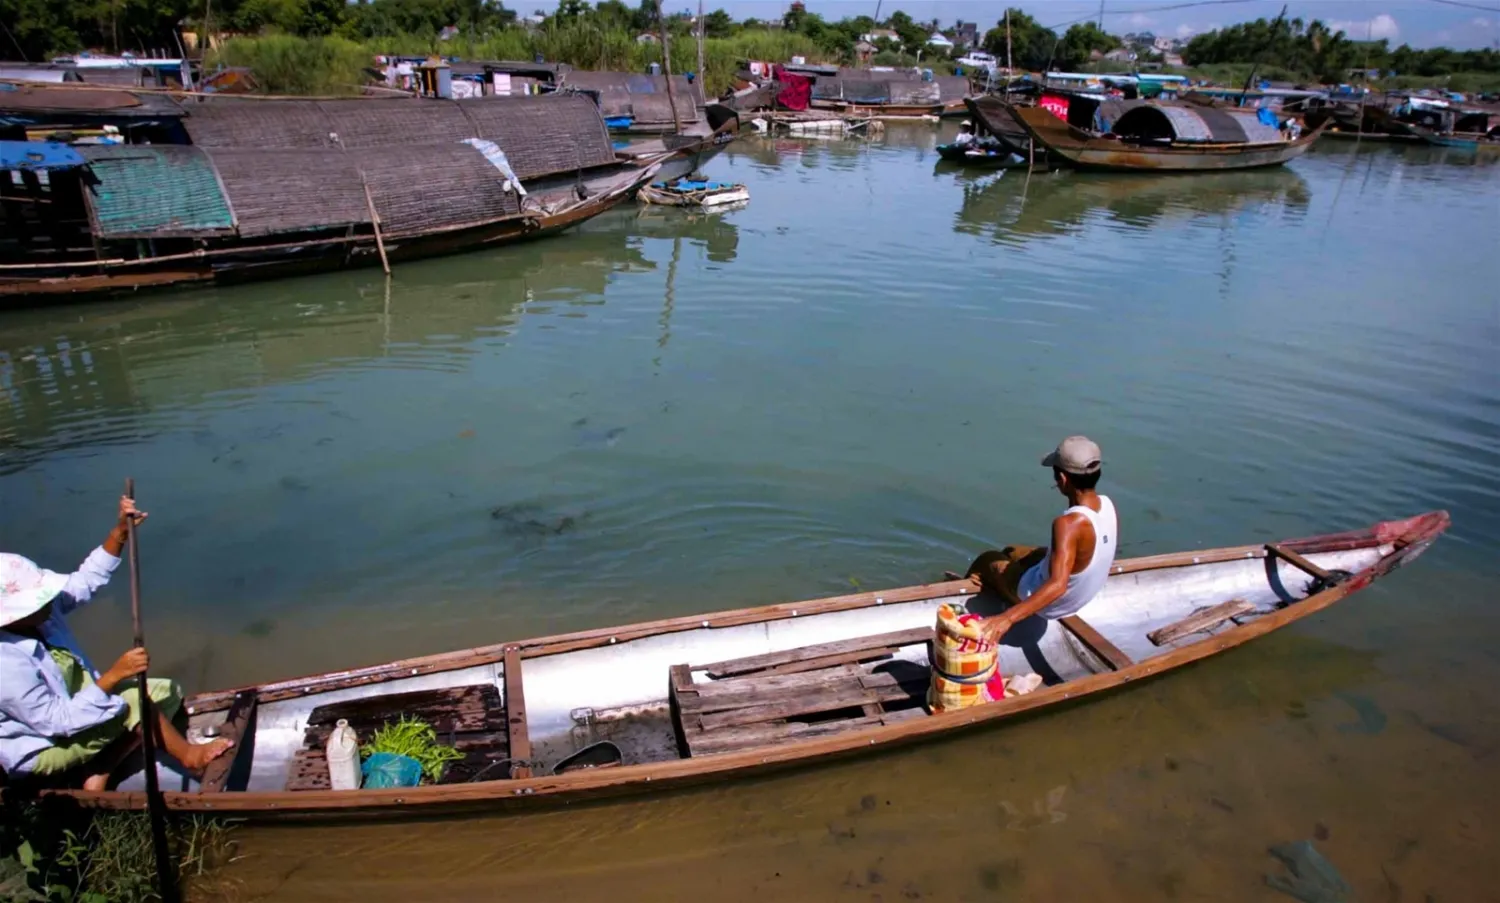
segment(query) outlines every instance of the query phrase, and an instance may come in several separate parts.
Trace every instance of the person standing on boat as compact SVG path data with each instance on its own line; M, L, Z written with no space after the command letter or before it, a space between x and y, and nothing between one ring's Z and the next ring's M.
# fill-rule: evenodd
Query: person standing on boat
M127 496L120 498L116 526L73 574L60 574L41 568L24 556L0 553L0 768L4 774L50 776L83 767L115 740L140 726L138 675L148 668L149 658L145 648L130 648L104 673L94 670L68 626L65 616L92 598L119 565L129 523L140 524L146 517ZM189 770L197 773L232 745L224 738L202 745L190 744L170 722L182 704L181 692L174 681L150 679L148 689L158 714L157 734L161 748ZM105 790L109 772L87 775L84 789Z
M967 575L1000 596L1005 609L985 621L985 634L995 643L1016 624L1036 614L1054 620L1077 613L1104 587L1118 546L1118 520L1112 501L1095 490L1103 472L1100 446L1083 436L1068 437L1040 463L1052 469L1057 490L1067 498L1070 506L1053 521L1051 546L1043 548L1016 546L981 554L970 567Z

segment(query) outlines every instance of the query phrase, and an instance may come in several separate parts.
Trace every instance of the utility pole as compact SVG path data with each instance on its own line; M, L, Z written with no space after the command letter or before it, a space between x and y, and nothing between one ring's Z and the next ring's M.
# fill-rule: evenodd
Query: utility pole
M1098 27L1100 31L1103 31L1103 24L1105 0L1100 0L1100 3L1098 19Z

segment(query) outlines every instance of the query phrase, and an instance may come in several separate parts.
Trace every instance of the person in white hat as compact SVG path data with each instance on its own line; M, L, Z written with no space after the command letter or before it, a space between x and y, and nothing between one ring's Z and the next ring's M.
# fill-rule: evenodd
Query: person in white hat
M1040 462L1052 469L1055 487L1068 499L1069 507L1053 521L1050 546L1041 549L1015 545L1001 551L983 553L970 567L968 576L999 595L1006 609L985 620L986 635L996 643L1012 626L1036 614L1054 620L1078 613L1103 588L1114 560L1118 543L1118 518L1112 501L1095 489L1102 475L1102 454L1098 445L1085 436L1070 436Z
M141 523L146 517L129 498L121 498L116 526L73 574L60 574L42 568L23 556L0 552L0 770L11 776L51 776L83 767L105 747L140 724L138 675L147 668L149 660L145 648L131 648L102 674L94 669L69 629L65 616L87 601L106 583L117 566L128 535L127 522ZM198 772L232 744L222 739L199 745L190 744L170 722L181 706L181 691L173 681L150 679L148 689L158 711L159 746L190 771ZM84 782L85 789L104 790L109 775L91 773Z

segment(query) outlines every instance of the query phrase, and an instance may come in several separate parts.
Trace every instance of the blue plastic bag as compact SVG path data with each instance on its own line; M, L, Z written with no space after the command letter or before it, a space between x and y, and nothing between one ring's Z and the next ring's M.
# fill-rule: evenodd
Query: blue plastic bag
M383 789L418 786L422 776L422 766L416 759L392 753L378 752L371 755L362 763L363 787L367 789Z

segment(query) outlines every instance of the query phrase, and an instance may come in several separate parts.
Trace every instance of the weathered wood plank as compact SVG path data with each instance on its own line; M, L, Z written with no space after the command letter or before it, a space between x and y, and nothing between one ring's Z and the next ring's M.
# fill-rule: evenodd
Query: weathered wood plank
M846 685L837 685L793 697L777 699L762 705L744 707L700 715L703 730L708 733L723 727L825 713L847 708L861 708L868 704L909 700L913 698L909 686L892 682L888 685L864 686L857 682Z
M692 752L694 756L712 755L759 747L767 747L794 740L825 736L877 725L881 723L879 718L859 717L811 724L799 722L764 723L725 728L704 734L692 741Z
M814 645L703 665L692 665L692 671L706 671L710 677L719 678L745 674L795 662L868 650L873 651L891 647L897 648L929 641L932 636L932 627L922 627L828 643Z
M504 700L506 721L509 735L509 753L512 759L524 761L531 758L531 746L526 716L520 649L512 645L505 650L503 659L505 696ZM511 776L518 778L527 778L533 776L529 765L519 764L512 767Z
M1333 575L1327 570L1315 564L1300 554L1277 543L1267 543L1265 547L1268 552L1284 560L1314 577L1325 582L1333 581Z
M1243 599L1236 599L1200 610L1174 623L1146 634L1154 645L1163 646L1176 641L1188 635L1209 629L1225 621L1255 609L1255 604Z
M1113 669L1118 670L1132 666L1134 661L1110 641L1080 617L1075 614L1060 619L1061 623L1085 646Z
M817 670L843 664L858 664L888 658L898 650L897 645L888 647L861 650L792 662L772 667L757 673L786 674Z
M362 742L367 742L374 731L405 716L419 719L431 725L441 738L448 734L501 729L504 725L503 708L498 690L491 683L378 696L319 706L310 713L304 740L304 747L323 747L339 719L348 720Z
M204 770L200 784L200 791L206 793L217 793L223 791L233 768L240 758L248 744L244 743L246 732L257 706L257 699L254 691L245 691L236 695L227 713L225 722L220 729L220 736L233 742L234 746L228 751L209 763Z
M846 665L819 671L782 675L755 675L695 685L698 693L679 695L679 704L684 712L703 713L763 704L786 696L813 692L840 684L856 683L862 673L856 665Z

